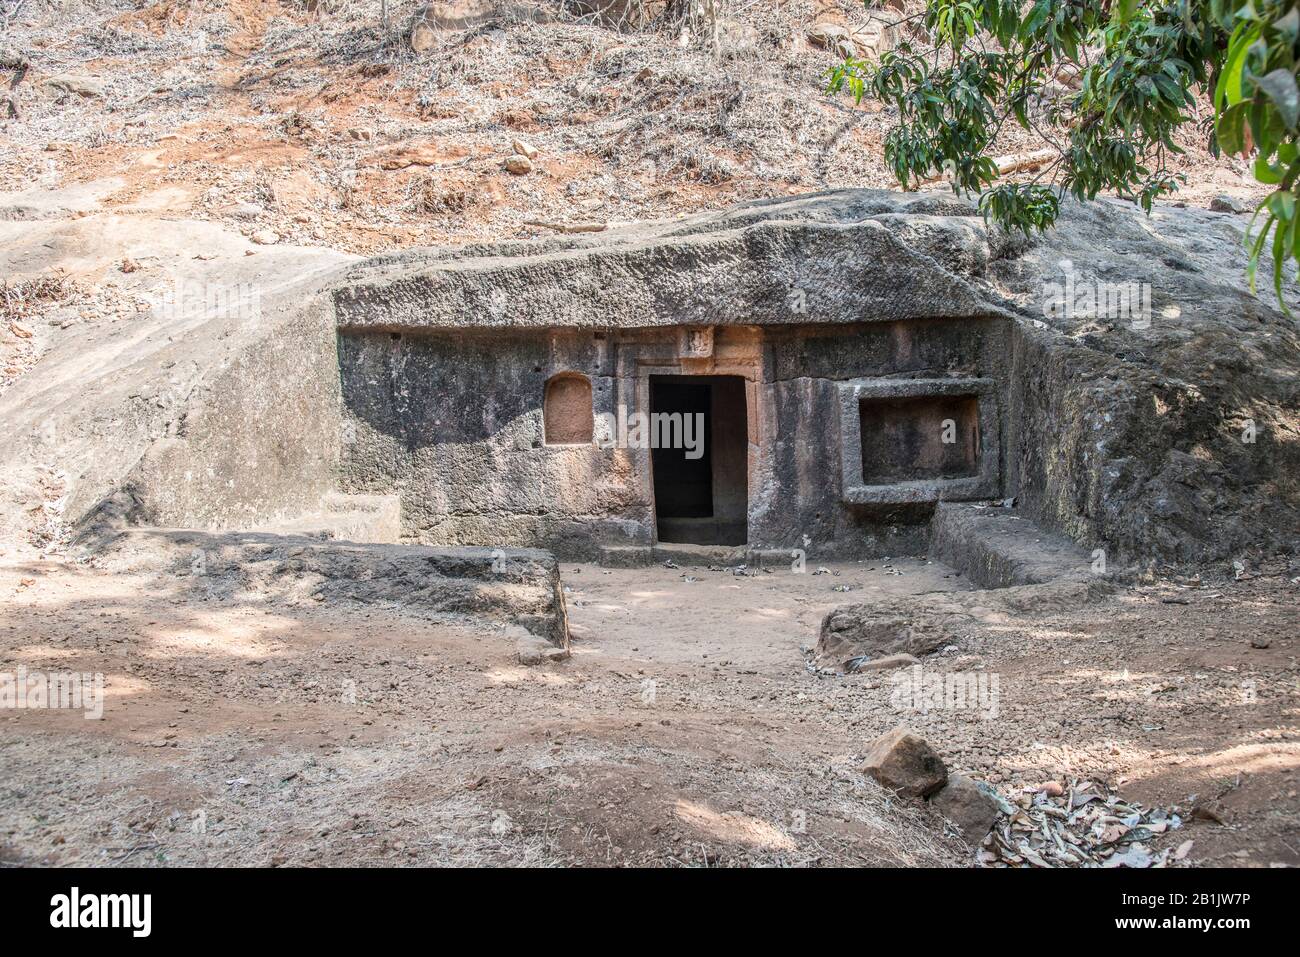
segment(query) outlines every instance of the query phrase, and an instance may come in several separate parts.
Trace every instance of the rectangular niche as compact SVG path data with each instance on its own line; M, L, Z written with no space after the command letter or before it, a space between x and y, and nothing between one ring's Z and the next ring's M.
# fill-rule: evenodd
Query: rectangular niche
M999 495L998 454L998 423L993 382L987 379L861 379L840 384L843 501L856 504L901 504L975 498L991 498Z
M980 449L978 395L961 396L918 396L894 398L859 398L859 415L862 475L864 484L877 485L916 480L944 480L978 476Z

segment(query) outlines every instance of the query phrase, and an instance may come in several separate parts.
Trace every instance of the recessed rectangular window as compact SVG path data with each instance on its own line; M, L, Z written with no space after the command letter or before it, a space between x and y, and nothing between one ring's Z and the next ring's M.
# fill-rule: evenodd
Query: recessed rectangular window
M592 443L594 424L592 389L591 382L586 376L576 373L562 373L553 377L546 383L543 410L545 445L579 445Z
M862 480L868 486L910 481L952 479L979 475L980 439L980 417L978 396L865 397L859 402Z

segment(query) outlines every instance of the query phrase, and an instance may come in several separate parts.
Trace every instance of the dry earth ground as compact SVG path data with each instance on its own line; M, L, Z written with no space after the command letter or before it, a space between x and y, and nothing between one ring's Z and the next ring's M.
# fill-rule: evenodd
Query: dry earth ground
M109 694L102 722L69 711L19 710L0 717L0 860L7 864L204 864L965 865L973 855L927 805L894 799L855 771L869 740L903 720L930 740L952 767L993 781L1005 794L1050 778L1086 777L1112 784L1128 799L1178 808L1189 823L1154 846L1193 841L1189 864L1300 865L1300 740L1295 633L1297 584L1276 571L1242 581L1164 582L1125 589L1092 608L1011 620L924 662L927 669L997 674L997 710L902 711L892 703L889 676L824 677L809 673L806 654L825 610L844 601L963 587L958 575L918 559L834 565L823 576L776 570L750 577L703 569L563 567L577 639L571 661L529 669L516 664L512 643L497 631L417 617L399 607L277 603L255 593L222 602L206 597L201 579L114 575L93 565L11 552L0 558L0 667L104 672ZM1226 824L1192 818L1197 804L1212 806Z

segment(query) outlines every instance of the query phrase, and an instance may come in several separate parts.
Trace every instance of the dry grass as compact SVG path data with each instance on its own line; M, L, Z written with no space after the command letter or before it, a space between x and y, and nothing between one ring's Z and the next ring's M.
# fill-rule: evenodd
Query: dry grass
M76 282L65 276L56 274L15 280L0 279L0 321L11 322L21 322L29 320L45 307L65 302L78 292Z

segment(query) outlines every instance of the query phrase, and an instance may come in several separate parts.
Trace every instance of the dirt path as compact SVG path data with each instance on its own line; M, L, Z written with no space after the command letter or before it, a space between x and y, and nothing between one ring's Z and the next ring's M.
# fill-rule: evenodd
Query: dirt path
M1300 863L1293 846L1300 815L1293 772L1299 760L1294 629L1296 586L1281 577L1184 590L1171 585L1126 591L1103 605L1043 620L1008 622L996 637L976 636L925 666L996 672L1002 690L996 717L969 711L902 713L891 704L888 676L818 677L806 671L804 653L826 608L847 598L835 585L861 585L850 600L955 586L942 567L907 561L830 567L839 575L735 574L701 569L614 570L565 565L571 615L580 636L569 663L522 668L504 635L376 606L216 602L187 580L115 576L97 568L15 555L0 555L0 670L102 671L109 692L102 722L65 710L23 710L0 714L0 859L7 863L418 864L966 864L970 855L928 807L895 801L854 770L869 739L903 720L922 732L954 767L994 780L1005 790L1068 774L1106 779L1132 798L1190 809L1189 794L1216 797L1226 825L1196 820L1175 839L1194 839L1193 863Z

